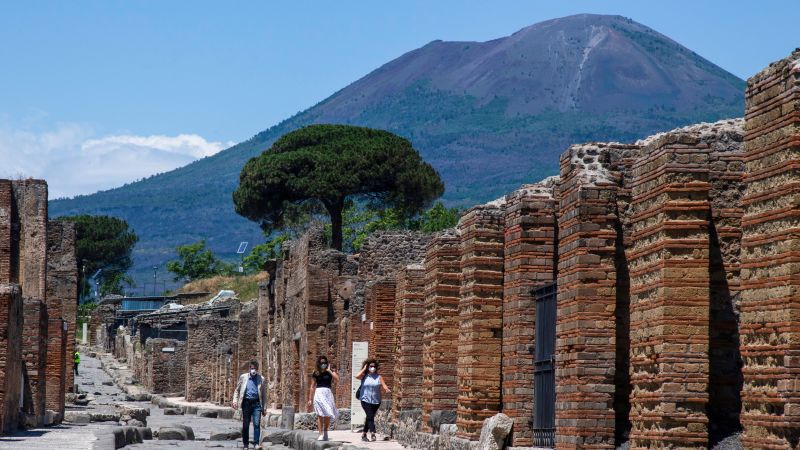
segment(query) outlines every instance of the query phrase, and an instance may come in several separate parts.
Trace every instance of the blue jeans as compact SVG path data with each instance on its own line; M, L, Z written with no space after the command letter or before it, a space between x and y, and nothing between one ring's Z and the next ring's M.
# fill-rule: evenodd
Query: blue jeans
M262 408L259 401L257 400L244 399L242 403L242 417L243 421L242 434L243 443L246 448L249 444L249 430L251 419L253 423L253 431L254 443L258 446L260 438L260 419L262 411Z

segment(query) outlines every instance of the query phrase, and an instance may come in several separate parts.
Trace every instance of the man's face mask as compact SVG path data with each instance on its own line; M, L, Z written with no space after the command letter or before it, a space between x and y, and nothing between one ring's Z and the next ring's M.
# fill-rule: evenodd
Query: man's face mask
M257 372L256 369L252 368L250 370L250 374L251 376L255 376Z

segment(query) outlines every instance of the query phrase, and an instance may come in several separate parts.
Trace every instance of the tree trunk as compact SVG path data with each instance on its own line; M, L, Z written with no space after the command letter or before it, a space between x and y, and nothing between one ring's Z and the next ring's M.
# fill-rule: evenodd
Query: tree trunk
M341 251L343 246L343 238L342 229L343 223L342 216L344 205L343 199L330 203L325 203L331 219L331 248Z

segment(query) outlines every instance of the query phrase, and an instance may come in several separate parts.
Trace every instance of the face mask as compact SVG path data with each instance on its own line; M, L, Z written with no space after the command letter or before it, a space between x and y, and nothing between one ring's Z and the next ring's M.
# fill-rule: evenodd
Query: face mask
M376 370L376 368L374 367L369 367L368 369L370 373L374 373Z
M328 366L328 364L326 363L321 363L320 366L322 369L326 369Z
M257 371L255 370L257 369L250 369L250 374L251 376L255 376Z

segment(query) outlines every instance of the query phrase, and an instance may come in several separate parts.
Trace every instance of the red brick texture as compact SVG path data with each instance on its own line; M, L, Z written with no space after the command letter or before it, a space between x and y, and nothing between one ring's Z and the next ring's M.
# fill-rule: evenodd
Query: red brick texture
M502 412L514 419L512 442L514 446L533 446L531 424L533 401L533 362L535 315L535 300L531 292L534 287L554 281L556 270L556 247L557 227L555 214L557 205L553 195L552 182L525 186L509 195L505 207L503 305L502 374Z
M461 272L460 265L461 256L459 248L459 239L454 230L448 230L435 236L427 248L424 264L425 270L425 295L423 319L424 325L423 358L422 425L422 429L431 432L430 417L433 411L451 411L456 409L458 393L457 377L458 347L458 308Z
M748 80L746 95L745 157L746 167L741 270L741 351L744 361L744 376L742 422L744 429L743 446L776 449L797 446L800 439L800 275L800 210L797 206L800 202L800 51L795 51L791 56L775 63Z
M458 378L457 435L464 438L478 439L484 419L492 416L501 410L501 384L503 280L504 216L502 207L491 205L472 207L459 221L458 230L460 235L461 271L461 284L459 304Z
M423 369L422 358L424 326L423 316L424 308L425 271L422 265L410 265L398 272L396 282L395 339L395 348L394 352L397 356L394 370L393 403L393 418L396 420L400 411L420 410L422 406L422 373ZM381 372L385 371L382 365Z
M23 304L21 290L17 284L0 284L0 432L5 433L15 430L18 422L18 412L22 404L22 392L20 388L22 380L22 333L23 319L22 308Z
M633 225L632 245L628 252L631 281L631 380L633 391L631 398L631 447L644 449L656 446L706 448L708 441L707 417L709 362L709 170L709 146L691 134L674 133L667 136L646 147L643 152L647 156L634 163L632 189L633 199L630 219Z
M619 219L616 210L619 175L608 168L608 161L614 149L602 144L586 144L572 147L561 156L561 179L558 189L559 207L557 339L556 346L556 447L560 449L589 448L613 448L616 426L615 403L617 352L616 346L617 276L617 256L616 245Z

